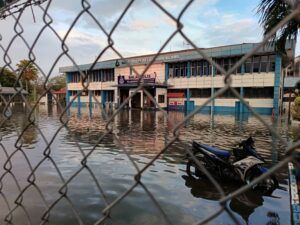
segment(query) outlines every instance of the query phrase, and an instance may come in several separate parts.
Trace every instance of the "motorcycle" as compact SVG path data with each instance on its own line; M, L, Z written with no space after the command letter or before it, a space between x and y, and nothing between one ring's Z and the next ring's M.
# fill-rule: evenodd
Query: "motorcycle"
M233 151L225 150L199 143L200 142L193 141L193 154L206 170L213 176L218 179L229 179L243 183L248 184L256 178L263 174L269 170L264 165L265 161L256 151L254 145L254 141L251 136L248 139L241 142L238 147L233 148ZM252 189L256 189L268 191L269 190L274 190L274 188L278 187L278 182L275 176L272 175L257 184L252 186ZM199 167L191 157L188 157L187 167L186 169L189 176L205 177L205 176Z

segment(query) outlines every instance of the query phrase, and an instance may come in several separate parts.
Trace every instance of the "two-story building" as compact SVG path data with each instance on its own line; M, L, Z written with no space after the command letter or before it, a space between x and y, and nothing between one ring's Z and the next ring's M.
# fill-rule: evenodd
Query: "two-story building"
M224 86L224 80L225 76L194 50L189 50L161 53L154 61L144 74L144 78L140 82L144 83L144 88L152 95L161 107L176 110L191 110L207 101L215 92ZM246 101L259 113L264 114L279 113L282 97L283 69L288 63L289 58L274 51L274 47L268 43L248 59L232 73L232 85ZM92 105L98 103L105 105L120 105L138 86L138 77L134 70L141 75L155 56L154 54L126 58L126 61L118 59L98 62L90 72L91 64L78 66L84 74L88 74L88 92L84 92L73 101L73 105ZM202 49L203 51L226 70L233 66L238 60L258 45L254 42L234 45ZM204 111L245 113L249 111L232 93L228 91L205 106ZM83 90L81 77L75 66L60 68L60 72L66 73L67 79L67 103L77 94L79 90ZM143 91L139 91L126 105L131 108L157 108ZM286 48L291 59L294 55L295 42L287 42Z

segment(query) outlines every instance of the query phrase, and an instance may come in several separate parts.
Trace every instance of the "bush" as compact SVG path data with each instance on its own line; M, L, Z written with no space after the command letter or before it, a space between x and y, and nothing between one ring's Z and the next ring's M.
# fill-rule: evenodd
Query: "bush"
M299 106L300 108L300 96L299 96L295 98L294 103L295 106Z
M299 96L295 98L292 110L292 115L293 119L298 120L300 120L300 96Z

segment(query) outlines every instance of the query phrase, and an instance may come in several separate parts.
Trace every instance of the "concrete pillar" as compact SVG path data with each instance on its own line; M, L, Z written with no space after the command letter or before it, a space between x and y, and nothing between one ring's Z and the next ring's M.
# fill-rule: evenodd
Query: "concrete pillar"
M92 91L87 92L89 93L89 108L90 118L92 115L93 105L92 96L92 94L93 96Z
M132 106L132 98L130 98L129 101L129 107L131 110ZM130 90L129 92L129 96L131 96L132 92Z
M212 64L212 68L211 83L211 98L214 94L214 80L215 72L215 68ZM215 114L214 113L215 104L215 100L214 98L211 102L211 115Z
M240 114L244 113L243 107L244 109L243 105L244 106L242 102L240 102L239 107L240 107L239 110ZM244 97L244 88L242 87L240 87L240 93L241 97Z
M143 119L144 113L141 109L140 111L140 126L143 130L143 125L144 117Z
M244 113L243 107L243 103L241 102L240 101L239 108L240 106L239 110L240 114ZM244 75L245 71L245 66L244 62L241 66L241 75ZM240 93L241 97L244 97L244 87L240 87Z
M277 53L275 59L275 72L274 89L273 106L275 116L278 117L279 113L280 99L280 91L281 75L281 71L282 59L281 55Z
M81 106L80 95L78 95L77 98L77 108L78 114L80 117L81 113ZM80 91L77 92L77 93L78 94Z
M190 78L191 76L191 64L189 61L187 64L187 77Z
M169 78L169 64L167 63L165 63L165 82L167 82Z
M141 109L145 108L144 107L144 98L143 91L139 91L139 92L141 96L141 101L140 99L141 103Z
M191 96L190 90L188 87L186 90L186 99L189 103L190 99L190 94Z

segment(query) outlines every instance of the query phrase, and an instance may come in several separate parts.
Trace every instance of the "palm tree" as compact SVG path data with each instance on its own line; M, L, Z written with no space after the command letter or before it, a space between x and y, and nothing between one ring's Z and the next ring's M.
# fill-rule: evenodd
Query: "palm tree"
M26 87L26 91L30 91L28 90L28 86L32 81L36 81L38 79L38 75L39 71L35 65L30 61L25 59L21 60L20 61L16 66L17 66L17 70L21 75L21 79L24 83L25 82Z
M299 4L299 2L294 0L261 0L261 1L257 9L257 13L260 17L259 23L263 26L264 31L264 35L266 34L274 27L283 19L291 13ZM285 53L285 44L287 40L296 40L299 28L300 28L299 23L300 19L297 17L291 20L284 26L279 30L277 32L273 37L271 41L275 44L275 48L282 53Z

